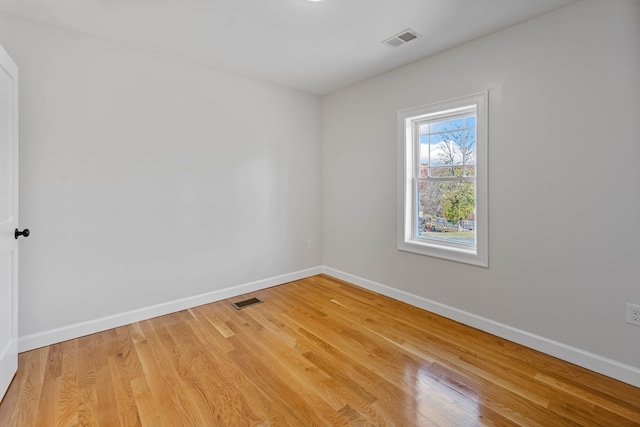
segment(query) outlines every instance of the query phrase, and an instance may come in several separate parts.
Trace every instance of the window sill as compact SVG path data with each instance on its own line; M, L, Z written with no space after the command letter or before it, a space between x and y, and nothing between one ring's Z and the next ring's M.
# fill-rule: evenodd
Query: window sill
M488 260L486 256L479 255L475 250L460 248L454 248L450 245L439 245L436 243L427 243L412 241L402 241L398 243L398 249L402 251L443 259L451 261L464 263L487 268L488 266Z

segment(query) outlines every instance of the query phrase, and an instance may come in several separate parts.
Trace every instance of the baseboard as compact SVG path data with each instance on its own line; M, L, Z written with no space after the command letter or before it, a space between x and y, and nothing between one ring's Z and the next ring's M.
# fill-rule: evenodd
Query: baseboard
M18 342L18 351L22 352L140 321L259 290L323 273L426 310L547 354L640 388L640 369L524 331L400 290L329 267L323 266L298 271L164 303L71 325L21 337Z
M83 322L18 338L18 351L22 352L68 340L163 315L225 299L251 292L316 275L322 273L322 267L311 268L256 281L160 304Z
M378 293L429 311L483 331L525 346L623 382L640 388L640 369L576 348L487 319L425 298L325 266L321 270L326 275L346 281Z

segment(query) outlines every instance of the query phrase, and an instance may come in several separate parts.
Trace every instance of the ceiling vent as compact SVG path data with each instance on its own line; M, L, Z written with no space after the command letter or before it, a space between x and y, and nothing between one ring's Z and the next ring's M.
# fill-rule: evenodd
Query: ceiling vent
M407 29L393 36L392 37L381 42L382 43L390 47L397 47L407 43L421 36L411 29Z

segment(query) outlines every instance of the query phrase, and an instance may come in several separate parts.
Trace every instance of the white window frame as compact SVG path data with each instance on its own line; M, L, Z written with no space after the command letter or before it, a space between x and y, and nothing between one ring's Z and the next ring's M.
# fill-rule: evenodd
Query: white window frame
M404 251L485 267L488 267L488 91L445 101L402 110L398 112L398 249ZM418 198L416 180L419 175L419 141L417 133L417 123L426 120L444 118L471 107L475 108L476 120L476 208L475 216L476 240L475 248L450 242L421 238L417 237L418 210L417 203Z

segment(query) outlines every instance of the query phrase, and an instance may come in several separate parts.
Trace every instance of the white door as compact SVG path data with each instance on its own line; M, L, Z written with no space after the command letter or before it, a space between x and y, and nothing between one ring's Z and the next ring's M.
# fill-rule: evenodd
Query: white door
M18 241L15 234L19 226L18 219L18 70L16 65L0 45L0 399L3 397L17 369L17 347L18 269Z

